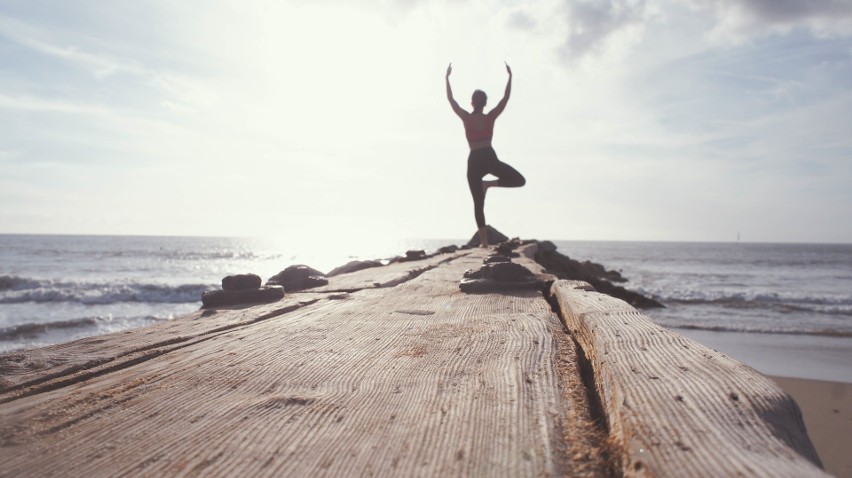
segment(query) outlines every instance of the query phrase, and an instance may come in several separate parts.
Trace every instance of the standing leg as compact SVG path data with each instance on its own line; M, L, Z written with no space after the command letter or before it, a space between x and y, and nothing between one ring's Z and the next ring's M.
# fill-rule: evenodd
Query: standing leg
M475 157L472 154L468 161L468 167L467 176L469 187L474 203L474 213L477 225L481 246L486 248L488 245L487 230L484 216L485 188L482 178L486 173L485 169L482 166L483 161L479 158Z
M483 186L482 176L478 175L474 172L473 175L469 168L468 175L468 181L471 194L473 198L474 206L474 213L480 237L481 246L488 247L487 234L485 224L484 212L485 192Z

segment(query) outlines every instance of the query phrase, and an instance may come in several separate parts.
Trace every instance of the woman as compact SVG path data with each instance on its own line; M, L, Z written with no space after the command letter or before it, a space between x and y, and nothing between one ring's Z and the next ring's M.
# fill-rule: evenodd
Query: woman
M509 76L504 95L496 107L486 114L484 110L487 100L486 94L480 90L473 91L471 103L474 110L470 113L460 107L453 97L449 79L453 65L449 64L446 75L446 87L448 99L454 112L462 119L470 149L468 160L467 177L474 204L474 212L479 234L481 247L489 247L484 212L484 202L487 189L491 187L522 187L525 183L525 179L519 172L509 165L500 161L491 145L494 124L497 118L503 111L508 101L511 92L512 72L507 63L506 69ZM484 181L483 177L488 174L496 176L497 180Z

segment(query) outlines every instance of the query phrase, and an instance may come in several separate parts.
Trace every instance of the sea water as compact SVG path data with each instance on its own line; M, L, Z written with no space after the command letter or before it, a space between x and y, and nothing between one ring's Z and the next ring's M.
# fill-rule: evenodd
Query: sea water
M603 263L607 267L621 271L628 280L625 287L655 298L667 307L645 312L662 325L673 328L773 334L802 334L843 337L852 337L852 245L834 244L706 243L644 242L556 242L559 251L576 259Z
M435 250L447 244L462 244L464 240L356 240L350 237L339 243L233 238L181 237L0 235L0 353L29 348L158 323L199 309L201 292L218 287L223 276L251 271L266 279L289 265L304 263L324 272L354 259L382 259L402 254L409 249ZM578 260L590 260L619 271L629 280L623 286L661 300L667 307L645 312L662 325L683 330L732 331L751 334L807 335L817 340L852 337L852 245L554 241L560 252Z
M386 240L346 238L334 244L317 238L302 241L275 239L193 237L32 235L0 235L0 353L41 346L158 323L199 309L202 292L220 287L221 279L230 274L255 273L265 280L290 265L305 264L324 272L355 259L387 259L411 249L434 250L453 241Z

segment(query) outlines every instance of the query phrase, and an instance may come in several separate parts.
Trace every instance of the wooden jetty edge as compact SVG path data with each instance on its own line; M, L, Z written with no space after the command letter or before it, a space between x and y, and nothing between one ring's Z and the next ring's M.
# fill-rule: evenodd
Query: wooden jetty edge
M611 436L622 448L622 468L624 476L825 476L818 456L806 433L802 415L795 401L771 380L744 364L658 325L623 301L596 292L586 282L558 281L551 286L551 296L557 303L566 327L577 342L594 374L594 387L604 412Z
M478 267L489 252L477 248L335 276L325 287L288 295L275 303L200 311L158 325L0 356L0 476L691 476L824 476L795 403L771 381L740 363L660 327L622 301L592 291L584 282L552 281L544 291L524 290L465 295L457 285L465 270ZM546 272L530 259L533 242L516 261L539 275Z

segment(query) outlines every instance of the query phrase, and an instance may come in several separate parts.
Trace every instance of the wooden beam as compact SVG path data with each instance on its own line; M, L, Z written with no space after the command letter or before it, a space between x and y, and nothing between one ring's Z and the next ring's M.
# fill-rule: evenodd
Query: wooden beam
M594 373L595 387L606 416L611 437L623 448L623 476L670 476L674 477L757 476L788 477L825 476L816 452L807 435L799 408L793 400L772 381L744 364L658 325L625 302L596 292L585 282L556 281L550 292L557 302L564 323L582 349Z

